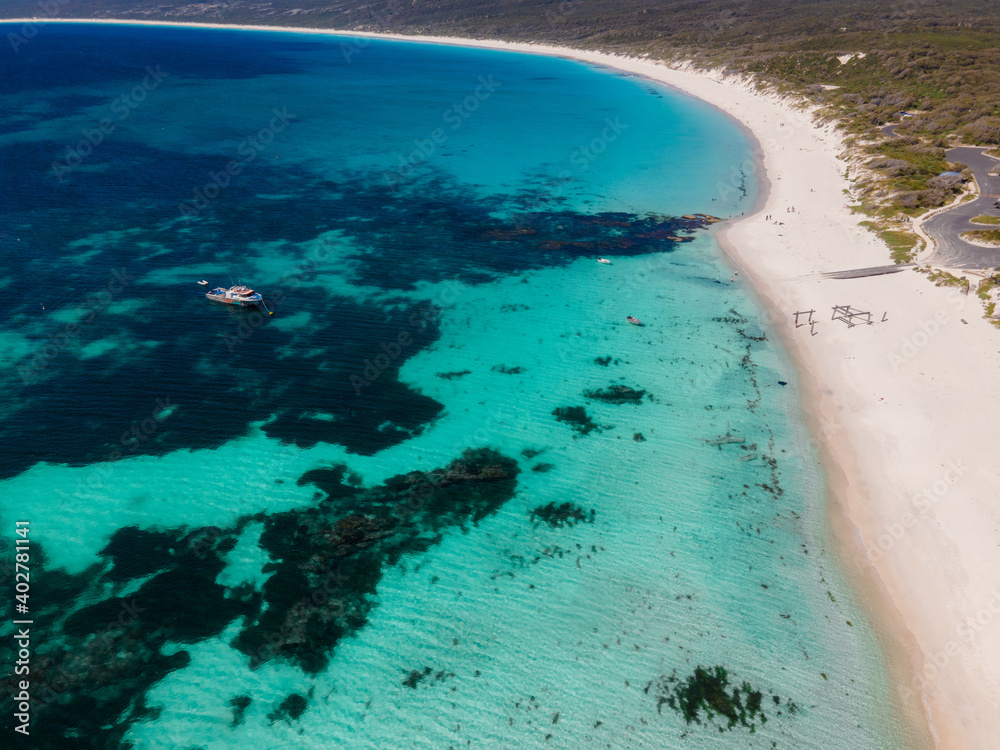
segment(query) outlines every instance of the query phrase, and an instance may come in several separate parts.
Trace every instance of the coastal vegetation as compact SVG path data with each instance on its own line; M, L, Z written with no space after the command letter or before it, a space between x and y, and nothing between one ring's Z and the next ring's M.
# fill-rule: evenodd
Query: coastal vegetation
M873 221L862 221L861 225L868 228L877 234L889 248L893 261L898 264L902 264L912 262L919 248L920 238L912 232L887 228L885 224Z
M1000 328L1000 319L995 318L996 312L997 298L994 294L1000 287L1000 273L983 280L980 284L977 291L978 296L984 305L985 311L985 317L996 327Z
M961 236L965 239L974 243L995 246L1000 246L1000 230L996 229L988 230L975 230L963 232Z

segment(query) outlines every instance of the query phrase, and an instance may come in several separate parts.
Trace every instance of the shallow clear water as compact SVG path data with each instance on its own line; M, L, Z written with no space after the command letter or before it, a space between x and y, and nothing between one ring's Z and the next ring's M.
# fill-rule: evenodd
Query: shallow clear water
M83 736L136 747L787 747L898 748L877 648L826 548L821 478L797 414L794 373L730 272L699 212L725 218L751 209L755 192L745 136L716 110L641 80L565 60L460 48L272 33L49 26L16 54L2 53L0 83L0 279L4 279L0 484L4 527L30 519L33 547L38 746L84 746ZM272 316L208 304L196 280L227 284L230 277L250 282L267 297Z

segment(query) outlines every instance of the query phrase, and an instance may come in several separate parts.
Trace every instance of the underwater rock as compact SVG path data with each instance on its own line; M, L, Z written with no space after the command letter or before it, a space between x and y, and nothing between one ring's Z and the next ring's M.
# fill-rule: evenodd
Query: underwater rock
M470 370L462 370L460 371L453 371L440 373L436 373L437 377L448 380L452 380L472 373Z
M619 384L614 384L602 389L584 392L584 396L589 399L617 405L630 403L631 404L640 404L646 395L646 391L635 389ZM652 399L651 393L648 397Z
M531 511L530 516L535 523L545 523L553 528L573 527L578 523L594 523L595 511L591 509L588 514L582 507L567 502L558 505L553 503L537 507Z
M242 724L245 719L245 715L247 708L251 705L252 699L248 696L243 695L234 697L229 701L233 709L233 718L230 726L234 728Z
M522 455L529 460L534 458L543 453L547 449L540 449L526 448L521 451Z
M275 562L268 568L273 571L262 589L267 608L249 619L233 645L250 655L253 667L273 658L285 658L311 674L324 668L339 640L365 626L369 610L378 604L373 595L385 567L396 564L403 555L423 551L438 543L444 530L476 523L495 512L514 495L519 470L516 461L488 448L466 450L459 459L431 473L417 472L394 476L375 488L359 488L346 503L324 503L310 508L288 511L266 518L260 544Z
M305 710L308 704L307 699L300 694L289 694L276 709L268 714L268 718L272 724L281 719L289 720L289 722L297 720Z
M347 465L340 464L329 468L309 470L296 481L297 486L303 486L311 483L327 495L327 501L351 496L357 493L361 480L360 476L348 470Z
M532 472L542 473L546 473L550 471L555 468L554 464L542 462L532 467Z
M145 693L170 672L185 667L191 661L187 651L176 649L177 644L192 643L218 635L234 618L257 611L260 597L253 593L238 599L215 581L225 565L220 556L233 546L242 528L242 522L232 529L206 528L152 531L129 527L117 531L101 553L112 565L95 566L75 575L46 570L41 545L37 546L37 575L58 585L56 593L39 592L40 607L36 616L44 619L49 646L32 661L33 707L32 741L35 747L118 747L133 722L151 719L158 709L146 707ZM95 601L95 593L122 591L121 581L149 578L125 596L113 595ZM148 542L152 548L147 559L141 559L141 550L129 550L129 544ZM13 675L0 680L0 690L13 689ZM164 656L163 649L169 644L173 653Z
M731 690L727 672L722 666L706 669L699 665L688 678L680 679L674 674L650 681L643 692L657 697L657 713L666 705L681 714L687 723L702 724L703 717L706 723L715 724L715 717L725 717L727 729L731 730L739 725L755 732L757 719L763 724L768 720L762 709L763 693L745 682ZM780 704L779 696L771 696L776 706Z
M633 436L633 440L637 442L643 442L646 440L642 433L641 433L636 432Z
M119 528L112 536L107 545L99 552L99 556L111 558L113 566L107 575L110 580L120 582L149 575L172 564L175 547L179 541L167 532L145 530L134 526Z
M581 406L575 406L571 407L558 407L552 412L557 421L563 422L568 424L580 435L586 435L593 431L601 432L605 430L613 428L613 425L600 425L592 421L586 412L585 408Z
M430 667L425 667L422 671L412 670L402 684L412 689L416 689L418 684L426 677L430 675L432 671Z
M403 685L412 689L416 689L419 683L430 676L433 671L430 667L424 667L423 670L412 670L403 682ZM455 677L455 673L440 670L433 676L433 682L436 684Z
M504 374L510 374L514 375L522 373L525 369L519 366L513 367L508 367L504 365L497 365L491 368L493 371L498 372Z

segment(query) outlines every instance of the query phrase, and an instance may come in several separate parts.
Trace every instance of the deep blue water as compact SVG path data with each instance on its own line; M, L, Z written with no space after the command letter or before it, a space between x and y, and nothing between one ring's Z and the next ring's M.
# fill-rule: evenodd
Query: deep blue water
M755 192L749 144L736 126L709 107L638 79L564 60L482 50L284 33L49 24L16 52L0 52L0 347L4 396L0 404L0 519L32 521L36 632L34 740L39 747L288 747L820 747L836 731L844 748L899 747L877 647L826 549L821 479L798 420L793 372L722 260L703 214L726 218L752 209ZM199 278L214 286L242 279L264 293L268 311L240 310L206 302Z

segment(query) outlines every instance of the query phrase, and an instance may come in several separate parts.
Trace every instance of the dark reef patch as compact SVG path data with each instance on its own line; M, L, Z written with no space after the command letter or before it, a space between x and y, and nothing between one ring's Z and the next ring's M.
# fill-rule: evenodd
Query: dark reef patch
M613 384L604 388L585 392L584 396L589 399L617 405L624 404L641 404L644 397L653 398L652 394L647 394L646 390L635 389L619 384Z
M521 366L510 367L503 365L497 365L492 367L492 371L498 372L502 374L509 374L513 375L520 374L525 370Z
M341 464L330 468L322 469L316 469L308 471L297 480L297 486L303 486L311 483L327 495L327 500L333 500L350 497L357 493L362 478L354 473L349 471L346 465Z
M246 711L252 702L251 696L242 695L231 699L229 703L233 710L233 717L230 726L234 728L242 724L245 719L245 715Z
M650 681L644 691L657 699L657 713L665 705L681 714L688 724L715 724L721 732L724 728L716 723L716 716L725 719L725 729L732 730L738 725L749 729L751 733L755 732L757 720L763 725L768 720L762 708L764 694L745 681L738 687L731 688L727 672L722 666L706 669L698 665L692 674L683 679L677 677L675 673ZM780 697L775 695L772 699L775 705L780 705ZM795 713L794 704L789 703L789 713Z
M110 581L120 582L149 575L172 565L175 554L179 547L183 552L184 541L166 532L145 530L132 526L118 529L112 536L109 542L99 554L112 560L113 566L106 576Z
M581 507L568 502L557 504L553 502L546 505L537 507L530 512L530 517L536 524L544 523L553 528L572 527L579 523L593 523L596 515L594 510L586 511Z
M161 455L174 450L215 448L246 432L251 422L260 421L267 436L306 448L321 442L341 444L352 452L370 455L415 436L441 413L442 405L398 382L398 371L407 359L438 338L438 311L425 305L406 305L390 309L329 296L317 289L298 289L294 307L287 301L276 309L278 315L306 308L337 324L319 324L304 338L265 322L242 340L237 333L254 312L225 309L174 291L143 288L144 308L172 309L172 315L98 315L80 331L80 344L99 339L154 342L157 347L132 347L113 356L79 359L72 346L41 362L39 369L17 388L19 403L33 407L14 409L0 424L0 440L18 447L0 455L0 478L15 475L43 457L48 461L76 466L142 455ZM83 302L88 293L107 285L107 279L72 282L66 298ZM408 330L410 344L393 360L382 354L378 342L396 341L400 330ZM86 425L88 440L56 440L52 436L79 431L82 423ZM161 403L178 407L166 417ZM167 358L143 352L169 350ZM177 332L178 320L185 320L186 331ZM120 267L114 256L106 264ZM20 364L31 369L33 358ZM39 411L47 415L44 422L37 419ZM126 289L120 297L139 293ZM333 418L314 416L320 411Z
M436 684L444 682L449 679L454 678L456 674L442 670L435 673L430 667L425 667L421 670L412 670L409 674L403 681L403 685L412 689L417 689L418 684L427 679L433 674L432 683Z
M446 372L436 373L436 376L442 379L451 380L462 377L466 375L471 374L471 370L462 370L460 371L452 371Z
M587 435L593 431L601 432L605 430L612 429L614 425L601 425L593 421L582 406L574 406L570 407L558 407L552 412L557 421L569 424L578 435L574 436Z
M80 750L95 747L125 747L121 743L130 726L137 721L155 718L159 709L146 706L145 693L170 672L187 666L191 659L185 650L166 656L160 648L173 638L171 623L159 623L149 617L142 607L145 602L137 597L119 606L113 612L99 607L90 614L100 613L81 634L70 634L51 621L44 626L51 647L44 653L36 653L31 663L32 705L32 747ZM9 675L0 680L0 690L14 695L15 677ZM9 714L0 723L2 731L13 731ZM39 571L41 581L47 571Z
M272 658L285 659L312 673L322 668L342 636L358 631L377 602L374 595L383 570L406 555L418 553L438 543L449 529L465 529L495 512L515 494L518 471L517 462L489 448L468 450L441 470L396 475L377 487L367 488L343 465L306 472L299 483L312 482L327 495L312 508L243 518L231 528L144 530L133 527L118 530L101 553L109 563L72 576L52 570L60 590L37 615L52 647L34 658L32 669L35 704L32 737L38 747L82 748L118 746L131 725L153 715L145 703L146 692L167 674L190 663L187 651L163 655L165 645L195 643L218 635L238 616L247 619L234 644L251 656L252 667ZM260 544L275 562L261 594L246 586L229 590L215 582L225 565L222 558L251 520L265 523ZM121 590L122 582L148 577L133 594L109 596L65 614L68 607L54 604ZM306 708L307 698L293 693L269 715L272 720L296 720ZM231 700L234 726L243 720L251 699L241 695ZM40 544L35 548L39 578L48 579ZM0 690L13 691L14 677L0 678ZM141 552L147 544L152 554L144 561Z
M425 678L431 674L432 670L430 667L424 667L424 670L412 670L402 684L412 689L416 689L418 684Z
M257 421L268 436L302 447L330 442L367 456L417 435L441 413L442 405L399 382L397 373L406 360L438 339L441 308L401 297L380 304L333 293L314 278L329 268L314 261L317 234L335 232L361 251L337 259L352 268L352 283L383 290L414 290L422 283L484 283L509 274L568 264L584 253L631 256L674 250L679 234L698 232L707 220L621 213L578 213L563 209L525 211L523 207L552 205L543 186L513 195L483 195L435 171L393 189L372 174L344 174L337 184L304 168L263 161L254 164L254 180L232 180L224 200L214 201L192 221L191 232L177 233L177 196L190 194L192 180L218 170L219 154L164 150L130 140L108 139L94 158L99 169L75 171L64 186L44 174L63 143L34 143L0 148L6 174L40 181L28 186L10 184L0 214L0 226L33 227L20 243L0 236L0 275L33 279L33 284L7 288L0 322L28 336L32 347L4 379L16 406L0 424L0 441L15 448L0 455L0 478L16 475L40 459L77 466L141 454L161 455L177 449L211 449L245 433ZM204 264L239 269L246 261L246 247L275 243L296 272L281 280L257 279L276 315L253 319L255 312L208 304L187 280L173 280L169 269ZM87 313L87 324L51 357L42 353L64 327L56 322L37 332L37 288L60 288L63 306ZM100 238L127 229L127 240L95 239L99 262L58 261L70 244L92 235ZM143 311L111 314L91 302L115 282L114 302L142 299ZM168 396L181 407L148 432L138 431ZM113 356L81 357L82 346L104 340L120 343ZM285 329L274 321L307 310L312 320L308 331ZM92 439L82 441L54 440L51 436L79 431L82 418ZM166 256L136 254L135 247L170 248ZM94 206L112 206L126 221L114 222ZM52 193L45 205L16 197ZM169 314L149 315L148 309L169 310ZM122 183L133 187L126 196L118 188ZM31 259L52 258L41 267ZM434 253L414 251L432 245Z
M424 551L438 542L447 528L465 528L492 514L513 496L518 472L517 462L491 449L470 450L444 468L428 473L416 472L395 476L375 488L360 490L336 503L323 503L313 508L285 512L266 518L260 544L275 562L263 593L268 608L250 619L234 644L251 657L253 665L272 658L284 658L313 673L322 670L339 640L364 626L369 610L378 603L373 597L384 567L396 564L403 555Z
M550 471L555 468L554 464L542 462L532 467L531 471L538 473L546 473Z
M279 720L296 721L304 712L308 704L307 698L300 694L295 693L287 696L272 712L268 714L268 718L272 724Z

